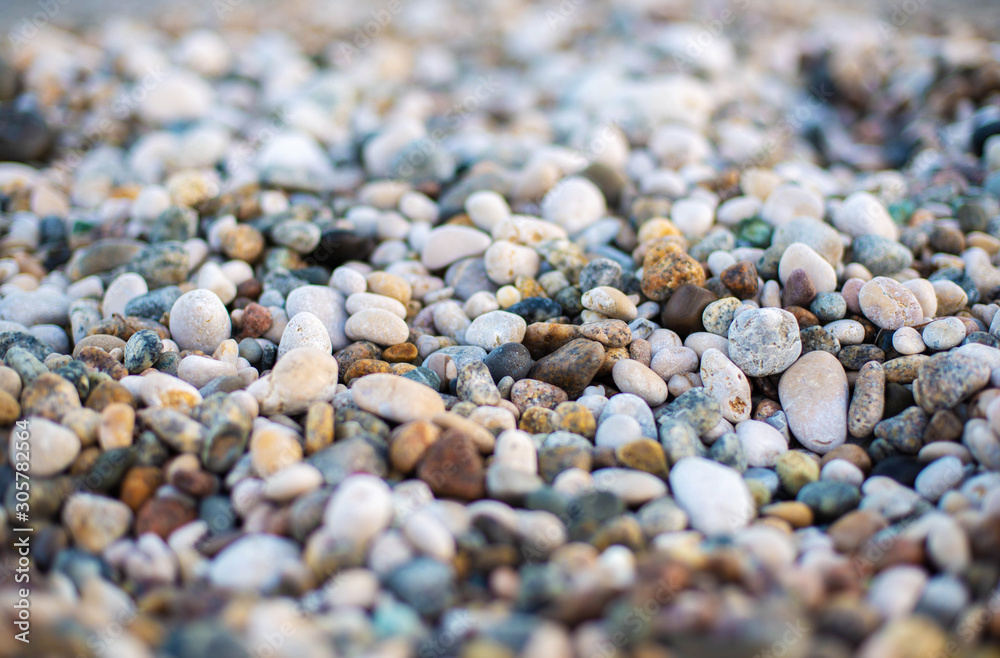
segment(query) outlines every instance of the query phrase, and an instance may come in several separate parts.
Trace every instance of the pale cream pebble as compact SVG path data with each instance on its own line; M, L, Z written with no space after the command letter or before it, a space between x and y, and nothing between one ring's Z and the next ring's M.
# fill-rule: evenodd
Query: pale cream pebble
M926 279L922 278L913 278L903 282L903 286L909 290L917 300L921 308L925 318L932 318L937 317L938 309L938 300L936 291L934 285Z
M872 273L863 265L859 263L848 263L845 267L841 278L845 279L856 278L861 280L864 282L870 281L873 277Z

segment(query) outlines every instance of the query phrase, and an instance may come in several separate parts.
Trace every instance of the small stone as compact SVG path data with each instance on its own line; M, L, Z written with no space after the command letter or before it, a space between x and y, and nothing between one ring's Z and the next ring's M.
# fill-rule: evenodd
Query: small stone
M250 441L250 453L253 466L257 473L263 477L267 477L290 465L301 461L303 456L303 448L295 434L289 429L274 422L255 430Z
M54 373L43 372L25 386L22 392L20 404L22 413L27 416L41 416L57 422L68 411L81 407L79 395L74 385L62 377Z
M602 286L586 291L580 300L585 308L598 312L608 317L629 322L636 319L637 313L635 304L622 292L609 286Z
M740 302L735 297L727 297L711 303L705 308L702 317L702 324L706 331L721 336L727 336L730 327L734 318L736 311L740 306Z
M593 379L604 360L605 349L600 343L579 337L537 362L529 372L529 378L546 382L559 387L571 395L578 395Z
M432 444L440 437L441 429L436 425L426 420L416 420L406 423L394 430L390 440L389 457L393 467L403 473L411 473L422 459L428 448Z
M86 551L99 554L128 531L133 517L131 509L123 503L111 498L87 493L76 493L66 501L62 514L63 523L69 531L76 545Z
M861 309L865 316L880 328L894 330L904 326L918 325L923 319L923 311L913 294L904 286L892 279L885 277L876 277L861 286L858 298Z
M351 389L352 399L357 406L366 411L396 422L406 422L419 419L427 420L445 410L442 398L435 390L409 379L389 374L372 374L355 381Z
M922 409L914 406L897 415L879 422L875 427L874 432L876 437L887 440L891 446L901 453L906 454L916 454L923 445L922 438L929 419Z
M791 432L804 446L822 455L845 442L847 434L848 388L846 373L837 358L826 352L816 351L804 355L782 375L778 388L781 405L787 416Z
M352 546L362 547L369 543L375 535L390 525L394 516L392 493L387 484L379 477L365 473L358 473L349 476L338 486L326 507L323 516L325 532L332 538L349 542Z
M692 528L711 536L730 534L747 525L756 515L756 507L747 485L737 471L728 467L700 457L687 457L674 464L669 475L670 486L677 504L688 514Z
M467 226L446 225L435 228L428 234L421 255L421 260L424 266L431 270L440 270L464 258L483 254L491 244L490 236L483 232Z
M936 460L923 469L917 477L914 487L919 494L930 501L936 503L943 495L959 486L964 478L965 474L962 462L958 457L947 456Z
M256 380L246 390L259 402L261 414L270 415L276 413L296 414L305 412L311 403L318 401L330 401L335 394L338 380L338 364L336 359L329 353L307 347L302 347L287 352L276 364L270 373Z
M785 310L772 308L751 309L737 315L730 328L728 336L729 342L728 357L750 377L761 377L779 373L789 368L800 355L801 349L798 324L793 315Z
M843 319L847 311L847 306L845 298L841 293L819 293L809 306L810 311L815 314L821 322L826 323L838 320Z
M795 495L808 483L818 481L820 474L820 466L815 460L799 451L790 451L780 455L776 463L775 469L782 485L790 494Z
M419 557L395 569L387 576L386 584L391 591L417 613L429 619L436 618L454 603L457 596L453 582L455 575L451 566L427 557Z
M685 285L702 286L705 282L705 273L700 263L687 254L679 251L671 251L660 257L644 264L641 286L642 293L654 301L662 301L669 298Z
M465 500L474 500L482 497L485 492L485 474L482 459L472 440L456 429L448 429L427 450L417 470L417 477L428 483L435 495L443 497L453 497Z
M666 401L668 390L666 382L656 372L636 361L629 359L623 359L615 364L612 370L613 379L621 392L634 394L641 398L652 407L659 405Z
M332 344L327 330L321 319L309 312L303 311L298 313L288 321L281 335L281 339L278 348L278 360L292 350L299 348L310 348L327 353L332 352Z
M923 352L926 348L920 333L915 329L911 327L901 327L894 332L892 336L892 345L895 350L903 355L917 354Z
M661 478L666 478L668 473L666 457L664 450L661 444L651 439L638 438L618 445L615 450L615 457L621 465L627 468L646 472ZM620 496L627 501L627 496Z
M935 350L947 350L960 344L966 337L966 331L964 323L958 318L950 317L934 321L925 326L922 332L922 338L925 345L929 348Z
M832 265L805 243L791 243L785 250L780 260L778 270L778 277L782 285L786 285L792 273L797 270L803 270L817 293L835 291L837 287L837 277Z
M720 273L720 280L738 299L747 299L752 298L757 294L759 283L756 267L750 261L740 261L728 267Z
M855 237L852 246L854 260L863 265L875 276L890 275L910 267L913 260L913 255L906 247L892 239L877 235L868 234Z
M184 294L174 304L171 309L169 326L172 339L184 350L199 350L206 353L213 353L222 341L230 338L232 328L228 312L219 297L211 291L198 289Z
M366 308L348 318L345 328L345 333L350 340L361 341L369 341L381 346L390 346L406 342L409 337L409 328L404 320L392 312L377 308Z
M665 380L668 380L675 375L695 371L699 368L699 355L692 348L676 346L678 347L665 347L655 352L651 360L650 367L655 373Z
M149 329L136 332L130 337L124 348L124 365L128 370L130 374L138 374L152 367L163 351L163 342L155 332Z
M131 446L133 442L133 432L135 424L135 410L131 405L120 403L113 403L106 406L102 412L99 431L99 440L101 448L106 451L118 448L125 448Z
M745 374L719 350L711 348L703 353L701 359L700 374L706 394L715 399L721 408L723 418L733 423L738 423L749 419L751 410L751 391L750 384Z
M882 365L876 361L869 361L862 366L855 382L854 392L848 412L848 430L851 435L857 438L865 438L873 432L877 423L882 419L885 405L885 375Z
M777 430L767 423L754 420L746 420L736 425L736 434L745 454L747 465L751 467L775 467L779 457L788 450L788 444L784 436Z
M227 546L209 565L208 578L213 586L224 589L240 591L270 591L278 588L284 574L298 569L300 565L300 548L293 540L268 534L252 533L243 536Z
M471 345L475 345L489 351L509 343L521 343L525 336L527 325L524 319L520 316L510 312L497 310L486 313L474 319L465 333L465 342Z
M661 319L664 327L674 331L682 337L685 337L692 333L703 331L702 319L704 311L710 303L718 299L716 294L697 285L686 284L679 287L669 298L663 308Z
M65 469L75 460L81 449L81 439L72 431L56 423L41 417L29 417L25 418L30 436L30 450L28 454L29 471L32 477L41 478L51 477ZM25 451L17 449L19 432L15 431L10 434L9 454L13 455Z
M610 492L631 506L641 505L653 499L663 497L667 492L667 486L661 478L643 470L634 470L626 468L604 468L594 471L593 476L595 490Z
M861 493L857 486L830 480L822 480L807 484L800 489L796 495L796 500L809 506L813 511L817 520L822 523L836 520L857 507L861 499Z
M572 176L562 180L547 192L541 203L541 214L544 219L565 228L568 233L573 234L585 229L603 217L607 210L605 200L599 188L588 179L578 176Z
M628 324L621 320L614 319L585 323L579 327L580 335L585 338L597 341L607 348L625 347L630 345L633 341L633 336Z
M898 239L898 230L885 206L874 196L867 192L856 192L845 199L838 209L833 213L833 224L840 231L854 237L865 235L876 235L894 241Z
M483 405L498 406L501 399L500 393L495 384L487 366L482 362L472 362L466 364L458 373L457 394L460 399L469 401L478 406Z
M928 413L952 408L969 395L983 388L989 382L990 370L989 365L971 355L956 351L935 354L919 366L913 388L914 400Z

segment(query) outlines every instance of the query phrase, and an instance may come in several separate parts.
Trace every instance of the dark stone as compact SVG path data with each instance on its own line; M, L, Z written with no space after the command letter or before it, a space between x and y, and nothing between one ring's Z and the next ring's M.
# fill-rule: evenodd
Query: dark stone
M708 290L692 284L685 284L677 289L664 304L661 318L663 326L676 332L682 339L691 333L703 331L702 316L706 307L712 302L717 300L718 296Z
M577 395L591 382L603 363L605 355L604 347L599 342L579 337L538 361L529 372L529 378L552 384L564 390L571 398Z
M622 273L622 267L615 261L605 258L598 258L589 262L580 273L579 284L580 291L587 291L600 286L608 286L618 288L617 283Z
M838 355L839 360L845 369L858 371L866 363L870 361L875 361L882 364L885 360L885 353L876 346L867 344L861 344L859 345L850 345L842 347Z
M842 482L827 480L822 480L808 483L799 490L796 500L809 506L813 511L818 522L823 523L832 522L857 507L861 499L861 493L858 487Z
M988 346L1000 349L1000 340L987 332L979 331L968 334L961 344L964 345L974 343L988 345Z
M323 267L331 270L350 260L367 260L375 246L373 239L355 234L351 231L337 228L324 231L315 250L304 259L307 264Z
M18 109L12 104L2 104L0 108L0 161L31 162L43 160L53 146L56 135L39 112L33 109L26 110Z
M509 376L518 381L526 377L534 363L527 348L522 343L505 343L489 352L483 361L489 370L495 382L499 382L504 376Z
M176 286L166 286L132 299L125 305L125 315L138 317L151 320L158 321L164 314L169 312L175 302L182 294L180 288Z
M740 261L725 269L719 276L722 283L739 299L750 299L757 293L759 284L756 267L749 261Z
M456 297L460 300L466 300L478 291L496 292L500 287L487 276L484 259L480 257L473 257L460 260L450 266L446 271L444 278L447 285L453 288Z
M8 331L0 333L0 359L4 359L7 353L10 348L16 346L24 348L33 356L40 361L44 361L45 357L54 351L48 345L32 335L21 331Z
M928 424L928 416L920 407L913 406L897 415L879 422L874 429L875 436L887 440L899 453L915 455L923 445L922 438Z
M802 269L796 269L791 272L785 284L782 289L782 305L786 307L793 306L808 307L811 302L815 299L817 292L814 284L806 271Z
M525 319L527 324L545 321L562 315L562 307L554 300L542 297L529 297L505 309L506 311L520 316Z
M906 456L890 456L876 462L871 472L871 476L885 476L894 480L907 487L913 487L916 478L925 465L915 458Z
M144 248L128 263L127 270L139 274L146 282L149 289L154 290L167 286L175 286L186 281L189 267L189 257L181 242L162 242Z

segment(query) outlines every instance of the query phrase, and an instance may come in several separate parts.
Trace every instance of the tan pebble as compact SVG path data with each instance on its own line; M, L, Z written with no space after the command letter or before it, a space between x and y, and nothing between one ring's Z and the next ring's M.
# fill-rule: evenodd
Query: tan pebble
M135 410L130 405L122 403L111 403L101 413L101 422L99 432L99 440L101 447L104 451L132 446L133 440L133 431L135 423Z

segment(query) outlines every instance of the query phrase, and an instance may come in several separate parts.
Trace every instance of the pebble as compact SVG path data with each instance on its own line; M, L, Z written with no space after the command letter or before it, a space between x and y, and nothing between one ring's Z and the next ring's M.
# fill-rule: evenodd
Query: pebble
M607 286L601 286L589 290L582 295L581 302L585 308L601 313L608 317L622 320L629 322L636 319L637 313L635 305L627 296L617 289Z
M854 438L865 438L873 432L876 424L882 419L885 406L885 375L882 365L876 361L869 361L862 366L854 385L854 391L848 413L848 431Z
M593 482L596 490L610 492L631 506L640 505L666 495L667 487L663 480L653 474L628 468L604 468L593 471Z
M285 302L285 308L288 318L293 318L300 312L310 312L322 321L328 332L333 351L340 350L348 346L349 341L345 333L345 324L348 318L345 306L345 297L337 291L325 286L313 285L298 286L288 293Z
M612 370L612 375L616 385L621 392L635 394L652 407L659 405L666 401L668 393L667 383L656 372L636 361L629 359L623 359L615 364Z
M898 352L903 355L917 354L925 351L926 347L919 332L915 329L911 327L901 327L894 332L892 336L892 347Z
M320 319L310 312L299 312L285 325L278 348L278 355L279 359L293 349L302 348L310 348L327 353L332 352L332 344L326 328Z
M124 536L131 526L133 514L127 505L112 498L85 493L77 493L68 498L63 508L62 519L72 538L75 545L88 552L99 554L114 542Z
M366 308L349 317L345 326L345 334L351 341L359 341L366 340L382 346L391 346L406 342L409 337L409 328L404 320L397 315L387 310L376 308Z
M232 328L230 318L225 306L216 294L210 291L198 289L184 294L172 305L170 312L170 337L184 350L200 350L206 353L213 353L222 341L230 338Z
M837 276L832 266L819 254L806 244L796 242L789 245L785 250L779 262L778 273L780 282L785 285L794 270L804 270L817 293L836 291L837 285Z
M751 386L745 374L719 350L710 348L701 355L700 376L706 393L718 402L723 418L733 423L738 423L750 419L751 407Z
M917 477L913 488L922 496L932 502L936 502L949 491L958 488L964 478L964 472L962 460L955 456L945 456L934 461L923 469Z
M989 381L990 371L987 365L970 354L955 352L947 352L933 355L919 366L913 388L914 400L928 413L952 408L963 399L984 387Z
M536 362L529 372L529 378L549 383L560 388L570 395L578 395L593 379L604 360L605 351L600 342L579 338L568 343L551 354Z
M923 318L922 308L914 295L905 287L892 279L880 276L872 279L861 287L858 298L861 310L867 318L880 328L894 330L907 326L919 324Z
M965 325L959 318L949 317L934 321L926 325L921 333L924 344L932 350L947 350L960 344L966 337Z
M736 424L736 434L746 457L747 465L751 467L775 467L779 456L788 450L788 443L784 436L777 430L766 423L754 420L745 420Z
M748 488L736 470L701 457L691 456L678 461L671 469L669 477L670 488L677 503L689 517L691 527L709 536L731 534L748 525L756 515L756 506Z
M894 241L898 238L898 230L885 206L872 194L865 192L856 192L846 198L840 206L833 214L833 224L836 228L852 237L871 235L879 236Z
M604 216L607 210L605 199L599 188L588 179L578 176L572 176L562 180L548 191L541 203L541 214L543 218L564 228L571 234L575 234L593 224Z
M798 323L792 314L782 309L764 308L760 309L750 309L736 316L729 330L728 337L729 342L728 357L749 377L763 377L783 372L798 359L801 351Z
M295 414L305 412L313 401L330 401L336 392L338 377L338 364L336 359L327 352L308 347L301 347L289 351L279 360L271 372L250 384L246 390L259 404L261 413L268 415L276 413Z
M348 477L340 483L324 509L323 516L324 530L331 539L349 542L355 548L363 547L374 538L376 534L388 527L392 522L394 514L391 489L379 477L364 473L358 473Z
M440 270L464 258L481 255L491 246L491 240L489 235L473 228L462 226L440 226L431 231L427 238L421 254L421 261L428 270Z
M861 499L861 492L857 486L833 480L822 480L808 483L801 488L796 495L796 500L810 507L819 522L828 522L836 520L857 507Z
M464 339L468 344L480 347L489 352L506 344L519 344L524 338L527 327L525 320L521 316L505 311L495 310L476 317L465 331Z
M353 403L364 410L390 420L401 423L419 419L428 420L445 410L444 403L439 394L430 388L414 381L390 374L372 374L355 381L351 389Z
M781 405L787 416L790 430L803 446L820 454L824 454L844 443L847 437L848 396L849 392L847 378L843 368L837 358L827 352L815 351L804 355L782 375L778 388Z
M212 561L208 568L207 576L213 585L220 588L248 592L274 590L280 583L285 574L294 570L300 565L298 545L290 539L273 535L260 533L248 533L227 546Z

